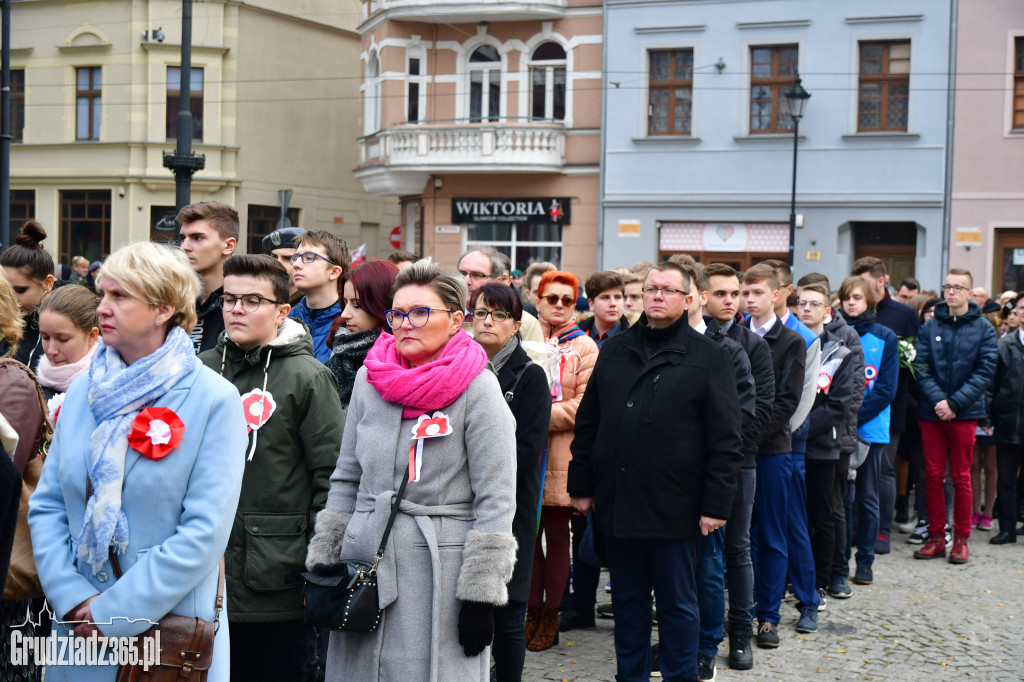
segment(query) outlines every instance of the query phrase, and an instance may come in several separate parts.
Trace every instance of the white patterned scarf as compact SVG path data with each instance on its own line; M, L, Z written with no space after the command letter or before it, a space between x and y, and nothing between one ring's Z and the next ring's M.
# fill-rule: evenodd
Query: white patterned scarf
M124 553L129 541L127 520L121 506L125 459L128 448L128 438L135 416L162 396L182 378L193 371L197 361L191 339L179 326L170 329L164 342L155 352L127 366L118 352L101 341L89 369L90 385L88 396L91 411L98 425L92 434L89 446L90 463L88 474L94 491L87 503L84 522L79 539L78 557L90 564L95 575L106 563L110 546L118 553Z

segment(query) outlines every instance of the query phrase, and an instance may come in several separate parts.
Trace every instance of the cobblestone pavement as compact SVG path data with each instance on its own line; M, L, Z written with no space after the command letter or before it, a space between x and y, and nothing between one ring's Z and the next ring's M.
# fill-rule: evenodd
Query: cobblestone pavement
M772 650L754 649L755 667L749 671L727 670L727 640L723 643L716 661L719 680L1024 680L1024 544L997 546L987 544L994 532L973 531L970 545L970 562L956 567L943 560L918 561L911 555L919 546L905 544L906 534L893 535L892 553L875 558L873 586L851 586L855 595L847 600L828 599L817 634L799 635L794 629L798 614L792 601L783 602L779 649ZM544 652L528 652L523 680L615 680L613 620L597 619L597 628L562 633L558 645ZM609 600L603 588L608 574L602 574L599 602Z

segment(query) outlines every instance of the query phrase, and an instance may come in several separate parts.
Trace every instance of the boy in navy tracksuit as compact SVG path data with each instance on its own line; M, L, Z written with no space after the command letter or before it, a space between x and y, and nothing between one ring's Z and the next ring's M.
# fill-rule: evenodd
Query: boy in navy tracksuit
M842 315L860 336L865 365L865 379L864 400L858 413L858 437L869 445L867 457L857 470L853 516L849 521L854 531L852 544L857 546L854 584L869 585L873 582L873 566L879 521L879 481L883 452L889 441L890 408L897 391L899 370L898 341L893 332L875 321L876 293L871 284L859 277L849 277L842 283L839 293Z

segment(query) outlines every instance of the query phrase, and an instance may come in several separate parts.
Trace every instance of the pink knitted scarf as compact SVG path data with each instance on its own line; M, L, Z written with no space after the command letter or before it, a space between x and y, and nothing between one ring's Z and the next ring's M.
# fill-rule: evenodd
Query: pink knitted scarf
M447 343L440 356L436 360L417 367L410 367L408 362L397 350L395 338L389 334L381 334L369 352L364 362L367 369L367 380L385 401L401 404L404 408L402 418L411 418L449 406L464 392L471 382L486 367L487 357L485 351L464 330L459 330Z

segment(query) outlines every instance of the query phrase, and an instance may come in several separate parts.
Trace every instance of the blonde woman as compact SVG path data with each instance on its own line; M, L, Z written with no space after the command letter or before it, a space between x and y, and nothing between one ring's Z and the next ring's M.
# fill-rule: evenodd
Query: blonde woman
M39 577L53 612L76 626L55 623L51 634L59 638L100 636L115 637L139 635L168 613L214 621L219 561L224 552L238 500L245 458L246 430L240 396L231 384L197 361L188 332L195 323L199 281L182 251L151 243L138 243L121 248L107 259L97 285L102 297L97 310L102 337L85 381L76 381L67 393L40 483L30 502L29 519ZM114 681L117 665L50 667L47 682ZM228 680L229 642L225 616L221 614L208 680ZM123 574L118 578L109 557L115 555Z

